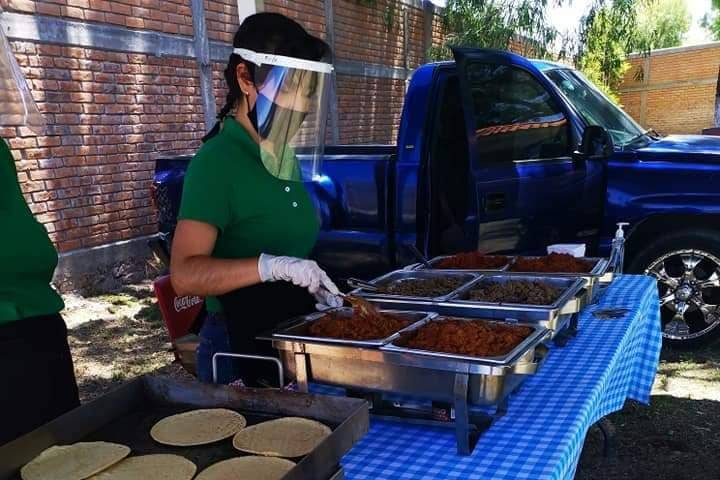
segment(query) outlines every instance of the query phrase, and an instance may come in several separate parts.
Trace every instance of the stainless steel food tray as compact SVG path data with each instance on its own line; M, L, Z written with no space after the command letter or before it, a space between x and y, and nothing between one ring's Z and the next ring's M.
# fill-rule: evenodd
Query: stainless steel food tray
M455 411L455 427L458 453L467 455L471 452L469 404L496 407L496 415L502 415L507 407L507 397L521 385L526 376L536 372L548 350L543 344L550 331L538 325L529 325L534 330L522 347L505 360L476 358L470 359L448 358L442 355L431 355L380 348L365 348L347 345L314 343L269 337L260 337L266 340L270 339L277 350L288 376L296 380L301 391L308 391L310 382L332 385L358 391L392 393L436 401L453 403ZM429 318L415 325L420 325L433 320Z
M574 277L553 277L504 273L480 275L478 279L457 291L450 299L440 302L425 299L411 300L398 297L368 297L368 300L382 308L405 310L418 310L435 312L439 314L472 318L488 318L513 322L524 322L537 324L552 331L553 338L571 322L572 316L578 313L589 301L588 293L585 289L586 283L585 279ZM544 306L479 302L463 300L462 296L475 285L487 279L501 281L522 279L549 282L564 289L562 295L551 305Z
M608 259L595 257L585 257L581 259L596 263L589 273L572 273L564 272L554 273L532 272L515 272L508 270L506 273L516 275L539 275L556 277L577 278L583 278L586 282L585 288L588 290L588 296L590 303L594 303L597 299L600 291L600 284L610 284L614 277L614 273L610 268L610 263ZM538 256L522 256L522 258L542 258ZM514 259L520 258L519 256Z
M504 266L496 268L492 268L478 269L474 268L468 269L435 269L436 265L443 260L454 256L456 255L442 255L429 260L428 262L434 270L441 271L472 272L489 272L506 271L509 267L514 259L514 256L510 255L498 255L490 254L487 256L500 257L506 257L508 261ZM427 267L422 263L416 263L405 268L409 270L413 270L428 271Z
M91 402L73 410L26 435L0 447L0 480L20 480L18 470L44 450L56 444L67 444L82 441L108 441L126 445L132 449L132 455L163 453L180 455L194 462L200 471L221 460L246 455L233 448L231 439L197 447L176 447L162 445L154 441L149 434L150 429L157 421L166 416L199 408L228 408L242 413L250 425L271 419L289 416L300 416L315 419L332 428L332 433L311 452L297 461L292 470L283 476L283 480L309 480L338 478L340 460L367 431L369 424L368 406L364 400L331 396L287 392L271 389L251 389L239 390L231 387L203 384L196 381L181 381L159 376L142 376Z
M456 289L443 295L432 297L406 296L375 292L361 288L356 289L351 292L351 295L355 295L370 299L397 299L406 302L422 301L441 302L453 297L459 290L478 279L480 274L469 272L460 271L428 270L419 270L415 271L405 270L397 270L367 282L381 288L390 285L394 283L412 279L429 280L439 278L458 278L462 283Z
M612 282L614 275L609 260L605 258L593 257L584 257L583 259L595 263L593 269L587 273L573 273L561 272L555 273L533 272L512 272L510 269L515 260L521 256L507 256L510 260L509 264L499 269L471 270L433 270L439 272L467 272L490 273L505 273L513 275L526 275L577 278L582 278L586 280L585 288L588 290L588 299L592 304L596 301L600 292L600 285L606 285ZM403 270L416 271L428 271L422 263L417 263L408 266ZM450 256L441 256L430 260L431 264L439 262L440 260ZM522 256L524 258L540 258L540 256Z
M454 361L486 364L491 365L508 365L513 363L514 359L521 357L536 340L538 336L541 336L547 333L536 325L530 324L507 324L507 322L500 322L490 319L483 319L445 316L437 316L422 322L419 322L412 327L406 329L391 342L381 348L383 351L413 354L431 358ZM531 334L505 355L499 356L487 356L483 357L424 350L396 345L397 342L412 335L426 325L432 322L439 322L452 319L464 321L479 321L506 325L512 327L519 327L524 326L534 329Z
M296 379L302 390L306 389L308 382L322 383L346 388L402 394L440 401L453 401L455 374L467 375L469 387L467 402L477 405L491 406L499 403L515 388L526 375L535 373L538 366L535 357L536 350L551 332L545 328L535 324L523 324L534 330L520 347L504 358L457 358L443 354L421 354L382 347L378 349L360 348L344 345L330 345L278 339L273 339L273 345L278 350L288 377ZM415 329L434 319L428 319L415 325Z
M376 348L386 344L396 338L402 331L430 318L436 314L431 313L414 311L386 310L380 310L380 312L408 319L411 323L406 327L385 338L369 340L349 340L337 338L319 337L309 335L309 326L323 317L328 313L340 313L349 316L353 316L353 310L350 308L339 308L323 312L319 312L304 316L290 321L283 327L270 333L270 339L283 339L310 343L327 344L334 344L368 348Z

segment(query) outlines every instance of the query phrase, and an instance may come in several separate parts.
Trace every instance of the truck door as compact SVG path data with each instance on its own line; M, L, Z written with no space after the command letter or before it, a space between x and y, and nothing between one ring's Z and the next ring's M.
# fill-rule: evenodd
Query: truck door
M602 170L600 166L574 159L572 154L580 138L580 122L571 107L567 106L548 79L527 60L519 56L505 52L458 48L455 53L459 76L468 141L470 186L468 215L464 227L467 238L482 251L493 252L542 253L548 244L563 242L590 243L596 234L602 212Z

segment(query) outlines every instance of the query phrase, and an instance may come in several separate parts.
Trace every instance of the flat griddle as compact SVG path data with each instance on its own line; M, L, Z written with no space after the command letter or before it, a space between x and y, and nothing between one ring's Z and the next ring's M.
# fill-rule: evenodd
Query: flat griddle
M195 382L179 382L168 378L146 376L137 379L88 404L82 406L22 437L0 448L0 480L20 480L19 469L45 449L56 444L66 444L81 441L104 441L120 443L131 448L131 456L164 453L180 455L196 464L198 472L219 461L247 455L234 449L231 438L209 445L193 447L176 447L159 444L152 439L149 432L156 422L168 416L200 408L226 407L244 415L249 426L265 421L288 416L299 416L319 421L332 429L331 435L309 454L303 457L291 459L297 466L283 478L289 480L329 479L338 471L340 459L368 430L368 406L364 400L261 389L238 390L225 386L206 385Z

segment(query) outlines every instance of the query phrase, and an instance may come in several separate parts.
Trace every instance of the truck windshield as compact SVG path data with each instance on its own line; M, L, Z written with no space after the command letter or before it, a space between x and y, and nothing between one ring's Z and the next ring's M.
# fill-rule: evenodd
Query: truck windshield
M622 147L644 138L648 138L641 126L636 123L629 115L613 103L579 72L569 69L556 69L544 72L572 103L587 125L595 125L605 127L611 136L615 145Z

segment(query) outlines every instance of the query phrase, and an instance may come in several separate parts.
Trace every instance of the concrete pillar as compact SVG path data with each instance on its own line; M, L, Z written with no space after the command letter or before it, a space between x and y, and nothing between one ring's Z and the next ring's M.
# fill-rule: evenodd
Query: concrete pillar
M253 14L263 10L263 4L262 0L237 0L238 7L239 19L238 25L240 25L245 18Z

